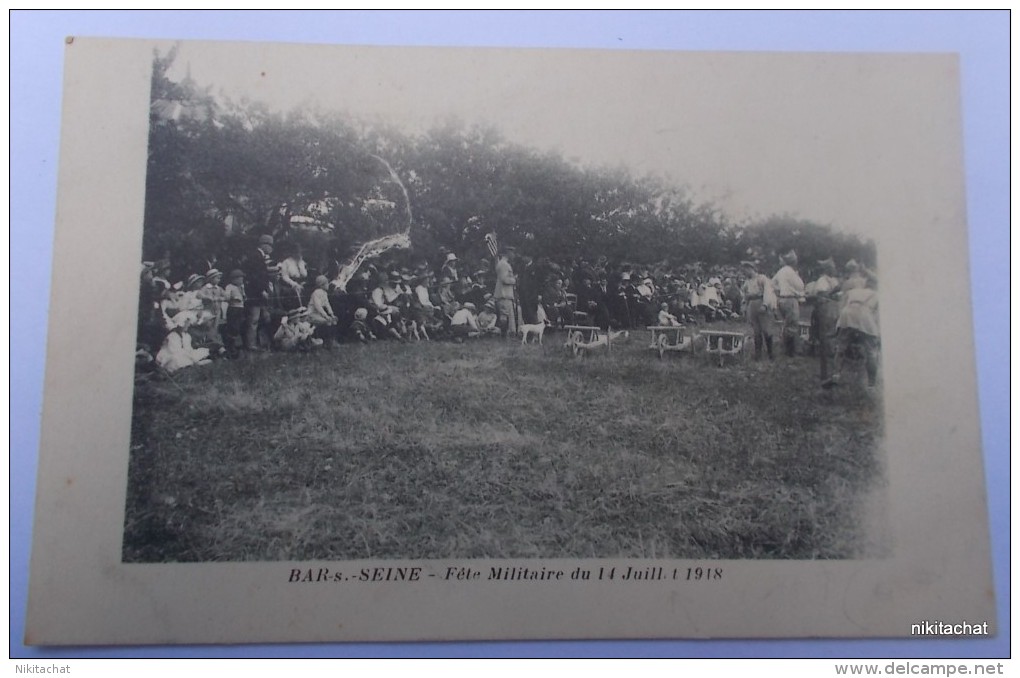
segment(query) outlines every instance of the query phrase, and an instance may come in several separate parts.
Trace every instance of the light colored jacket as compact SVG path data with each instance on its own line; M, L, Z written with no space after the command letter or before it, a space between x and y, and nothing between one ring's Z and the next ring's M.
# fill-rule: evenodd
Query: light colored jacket
M516 279L509 261L504 256L498 260L495 267L496 279L493 296L497 299L514 299L514 288L516 284Z

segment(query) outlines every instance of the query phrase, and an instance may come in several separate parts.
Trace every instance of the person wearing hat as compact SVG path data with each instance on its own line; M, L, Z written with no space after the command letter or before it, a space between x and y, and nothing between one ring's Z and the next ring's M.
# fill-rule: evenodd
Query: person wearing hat
M432 302L427 285L428 275L423 271L419 271L411 278L414 286L409 295L409 315L412 321L423 331L424 339L428 340L428 327L435 320L437 308Z
M280 280L281 284L280 295L284 308L289 310L303 305L303 296L304 286L308 278L307 266L304 260L301 246L297 243L293 243L289 248L289 255L279 262L280 270Z
M855 259L850 259L845 265L846 278L843 281L841 286L844 291L867 287L868 280L872 278L876 278L875 274L871 271L857 263Z
M600 272L597 284L593 287L587 289L585 299L586 310L592 319L591 323L608 332L611 319L609 305L610 301L607 275ZM579 294L579 306L581 300Z
M480 330L475 316L476 306L472 302L467 302L458 308L454 313L451 319L451 330L456 340L461 341L466 337L476 337L480 335Z
M245 303L246 299L245 288L245 274L239 269L235 269L229 273L223 296L226 307L225 323L222 335L228 358L237 358L242 347L246 321Z
M768 360L774 360L773 343L772 312L775 307L776 302L772 284L768 277L758 271L755 263L751 261L742 261L741 265L745 276L745 280L741 289L745 303L744 311L747 322L751 325L753 337L755 359L760 361L763 345L767 350Z
M543 295L550 318L554 326L561 327L565 324L569 324L572 320L569 316L569 302L562 278L554 277Z
M497 322L496 306L494 301L490 298L485 301L476 318L479 330L483 335L488 334L499 334L499 329Z
M739 286L733 277L728 277L723 281L722 294L724 303L734 317L739 317L743 306L743 297Z
M784 264L771 279L778 298L778 311L783 324L782 334L785 354L789 357L795 356L799 333L800 305L805 299L805 286L795 267L798 261L795 251L791 250L780 257Z
M243 254L239 268L244 272L245 294L245 311L246 315L243 342L246 351L264 351L269 344L268 329L271 319L269 310L270 298L273 288L272 275L270 270L273 265L271 257L273 250L274 240L271 235L265 234L258 237L256 247Z
M458 260L456 254L451 252L446 255L440 274L441 279L449 280L451 284L458 282L460 278L457 270Z
M830 257L819 261L820 275L810 286L811 295L807 298L812 305L811 322L811 338L819 352L820 370L820 379L824 384L829 378L829 364L832 355L839 309L840 280L836 276L836 266L834 260Z
M316 330L316 334L322 339L327 349L331 349L337 346L335 331L338 321L330 303L327 290L329 283L328 277L320 275L315 278L315 288L311 294L309 301L307 319Z
M194 274L188 277L186 282L191 300L188 304L197 312L197 321L191 329L191 334L196 345L208 347L215 352L219 352L224 343L220 335L219 326L224 320L223 300L223 290L218 285L220 274L216 269L211 269L210 274L202 275Z
M189 330L197 321L197 315L191 311L182 311L173 317L173 327L164 340L163 344L155 359L158 365L170 373L189 366L209 364L209 350L205 348L197 348L192 345L192 340Z
M372 309L374 313L372 321L375 325L380 336L388 336L396 338L402 338L397 328L399 324L400 314L397 304L400 294L396 287L400 281L400 276L398 272L392 270L389 275L380 272L377 277L377 286L372 290L371 297Z
M868 387L872 388L876 385L877 375L877 354L879 341L877 277L873 275L867 278L865 287L856 287L844 292L843 305L836 323L836 347L833 375L822 383L823 388L830 388L840 383L841 369L847 353L852 346L858 347L864 354Z

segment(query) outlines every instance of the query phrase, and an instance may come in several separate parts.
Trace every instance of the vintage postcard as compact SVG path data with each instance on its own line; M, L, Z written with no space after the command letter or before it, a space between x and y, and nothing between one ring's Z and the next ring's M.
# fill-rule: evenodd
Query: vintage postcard
M995 634L968 285L958 66L952 55L782 54L361 47L68 38L53 287L26 643L46 645L465 639L870 637ZM936 325L934 313L949 307L956 321Z

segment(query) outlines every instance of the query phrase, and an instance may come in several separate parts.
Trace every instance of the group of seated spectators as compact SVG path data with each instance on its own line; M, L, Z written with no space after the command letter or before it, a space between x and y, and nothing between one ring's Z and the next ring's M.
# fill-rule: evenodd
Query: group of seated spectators
M578 258L559 262L508 252L500 253L499 262L483 257L462 260L457 253L441 248L433 261L405 251L386 254L363 265L344 286L338 285L339 261L318 270L308 265L297 243L277 243L271 235L261 235L239 254L207 261L205 270L183 271L167 258L143 263L139 313L138 356L171 371L219 357L236 358L243 352L333 349L346 342L452 340L513 334L520 324L544 322L553 327L575 324L596 325L606 329L694 323L741 317L743 276L739 268L653 267ZM512 289L513 302L505 298Z

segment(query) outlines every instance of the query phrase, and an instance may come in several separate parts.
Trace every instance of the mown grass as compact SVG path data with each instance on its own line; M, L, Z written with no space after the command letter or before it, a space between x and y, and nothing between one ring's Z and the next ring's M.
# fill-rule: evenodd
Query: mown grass
M169 380L141 383L136 387L123 556L125 561L244 561L376 558L589 557L696 558L844 558L884 555L875 535L884 488L880 397L852 383L830 392L818 389L816 361L800 358L714 367L701 355L670 355L660 362L641 333L612 352L578 360L560 347L560 337L547 334L545 347L493 340L462 343L345 345L341 350L303 355L264 355L184 370Z

